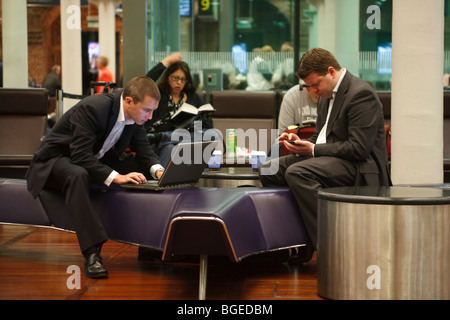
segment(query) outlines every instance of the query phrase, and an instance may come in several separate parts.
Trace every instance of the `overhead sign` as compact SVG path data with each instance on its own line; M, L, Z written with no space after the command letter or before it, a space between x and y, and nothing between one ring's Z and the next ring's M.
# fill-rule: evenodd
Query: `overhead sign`
M202 16L212 16L213 14L212 6L211 5L211 0L198 0L199 6L199 15Z

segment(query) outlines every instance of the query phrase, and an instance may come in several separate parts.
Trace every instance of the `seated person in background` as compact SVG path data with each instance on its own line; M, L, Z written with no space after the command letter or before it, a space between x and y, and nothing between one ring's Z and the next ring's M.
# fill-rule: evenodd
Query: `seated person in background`
M255 55L249 66L249 70L247 74L247 86L246 90L251 91L256 91L261 90L261 91L274 89L274 87L271 80L273 73L272 63L274 51L271 46L267 45L262 48L255 48L253 51Z
M318 98L317 94L303 84L298 84L288 90L284 96L280 109L278 124L279 136L290 126L295 125L300 125L305 121L312 120L316 120L317 116L317 106Z
M50 73L46 75L42 83L42 87L48 89L50 98L51 97L55 97L56 95L56 91L61 89L61 80L60 76L61 72L61 67L58 65L54 65L52 68Z
M450 73L446 73L445 75L444 73L443 82L443 86L445 87L449 87L450 85Z
M281 135L291 126L301 126L304 121L315 121L317 117L317 106L318 98L317 94L308 87L304 85L302 80L301 83L294 86L286 92L283 98L278 119L278 134ZM270 149L269 158L277 157L281 155L281 146L276 140ZM274 151L276 147L278 150L278 155Z
M294 49L290 46L289 42L284 42L280 49L281 54L285 55L285 59L278 65L273 74L271 80L275 89L287 90L292 87L295 83L296 78L294 74L294 66L293 57L289 56L289 52L293 56Z
M173 131L177 129L187 129L192 132L194 129L194 121L201 121L202 126L202 130L212 129L212 122L209 114L201 114L182 124L177 123L171 117L185 102L198 108L205 104L202 98L196 93L196 87L191 74L188 64L182 61L181 53L172 53L151 69L146 76L156 81L163 73L162 79L158 82L158 87L160 91L161 97L158 108L155 112L153 118L145 124L148 135L147 136L154 149L155 152L159 157L164 168L170 160L172 149L179 141L172 141L171 136Z

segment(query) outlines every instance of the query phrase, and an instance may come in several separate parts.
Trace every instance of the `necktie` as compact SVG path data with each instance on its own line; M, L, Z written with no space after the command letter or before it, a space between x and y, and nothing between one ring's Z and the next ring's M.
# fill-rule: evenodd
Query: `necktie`
M330 116L334 101L334 92L332 98L329 99L329 104L327 116L326 121L320 132L318 137L316 141L316 144L319 144L326 143L326 134L328 122Z

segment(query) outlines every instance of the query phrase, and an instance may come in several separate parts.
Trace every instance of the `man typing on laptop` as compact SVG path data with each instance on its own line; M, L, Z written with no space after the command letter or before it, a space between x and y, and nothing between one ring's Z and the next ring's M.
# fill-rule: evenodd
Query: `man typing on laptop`
M108 276L107 269L103 266L100 254L101 246L108 238L104 227L90 201L89 192L90 183L104 184L108 186L112 183L122 184L129 183L138 184L143 183L148 179L160 179L164 170L148 142L143 124L150 119L160 100L160 93L154 81L146 77L136 77L129 82L123 91L86 97L65 113L42 142L35 154L26 176L28 189L35 199L44 188L59 191L65 195L66 210L78 239L81 250L85 258L85 276L92 278L104 278ZM130 146L136 156L124 157L124 152Z
M152 180L146 182L142 182L138 184L134 183L127 183L120 185L124 188L129 189L136 189L154 191L160 191L170 189L174 189L197 186L199 181L213 151L217 144L217 141L195 141L193 142L183 142L176 145L175 149L173 149L171 158L162 176L158 181Z

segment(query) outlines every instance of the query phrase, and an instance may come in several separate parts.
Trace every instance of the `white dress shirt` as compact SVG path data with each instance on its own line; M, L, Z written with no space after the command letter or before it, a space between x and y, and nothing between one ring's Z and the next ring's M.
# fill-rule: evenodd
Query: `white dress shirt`
M321 144L326 143L326 134L328 122L331 113L335 98L336 94L343 79L346 73L346 69L344 67L340 78L337 83L334 89L333 88L332 98L330 99L328 111L326 121L320 132L316 141L316 144ZM314 146L313 148L313 157L314 155Z
M115 124L110 133L106 139L101 149L96 156L100 160L104 155L107 152L115 145L120 138L126 125L131 125L135 123L135 121L131 119L129 120L125 119L123 104L123 93L120 99L120 108L118 117ZM110 185L118 174L114 169L104 182L105 186L110 186ZM165 169L159 164L151 167L150 172L151 176L156 179L156 171Z

